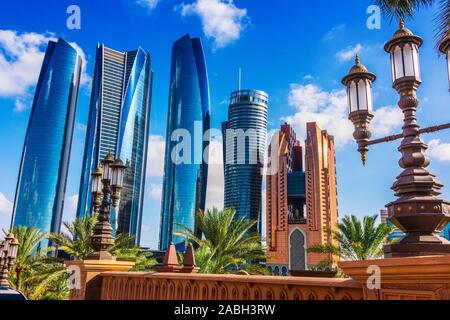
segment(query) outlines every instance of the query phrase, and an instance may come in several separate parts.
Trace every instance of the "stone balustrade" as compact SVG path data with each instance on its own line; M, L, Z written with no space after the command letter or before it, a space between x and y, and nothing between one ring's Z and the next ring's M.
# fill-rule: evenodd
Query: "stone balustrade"
M363 290L358 281L348 279L304 278L264 276L187 274L179 273L141 273L119 272L106 272L101 274L101 300L257 300L363 300Z

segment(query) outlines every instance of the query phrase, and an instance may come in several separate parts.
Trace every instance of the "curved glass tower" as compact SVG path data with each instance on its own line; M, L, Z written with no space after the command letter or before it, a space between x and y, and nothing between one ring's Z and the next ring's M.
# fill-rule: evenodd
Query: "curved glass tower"
M13 226L24 226L37 228L44 232L60 232L68 170L77 103L82 61L75 48L60 37L57 41L50 41L47 48L36 89L25 139L18 180L14 205L12 221Z
M200 39L186 35L174 43L172 50L170 85L165 158L165 171L163 187L160 240L159 244L160 250L165 250L172 241L182 247L184 239L173 234L182 224L195 232L195 213L200 209L205 210L206 192L208 171L207 160L208 155L203 156L203 151L208 147L210 122L210 102L208 78L205 60Z
M253 231L261 232L261 220L262 180L266 139L268 103L268 96L265 92L256 90L239 90L231 94L228 118L228 122L222 123L224 158L224 179L225 183L224 194L224 207L236 209L236 217L245 217L250 220L257 221Z
M99 163L109 152L122 159L126 167L123 187L118 213L113 212L112 222L118 232L132 235L136 237L136 243L139 245L144 195L148 137L149 133L152 74L150 67L150 55L140 48L136 50L127 52L121 52L108 48L103 45L97 45L97 51L85 147L77 215L79 217L92 214L92 183L91 174L98 167Z

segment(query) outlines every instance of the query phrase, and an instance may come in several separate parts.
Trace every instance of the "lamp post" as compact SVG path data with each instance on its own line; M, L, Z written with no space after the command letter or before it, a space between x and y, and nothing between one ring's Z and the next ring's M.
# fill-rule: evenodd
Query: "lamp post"
M120 194L123 184L123 178L125 167L120 159L114 159L110 152L101 162L101 168L98 168L92 175L93 184L92 188L94 209L97 214L97 222L94 228L93 234L90 238L90 244L94 251L87 258L87 260L113 260L115 259L108 251L114 244L113 230L110 223L111 207L113 205L117 206L120 200Z
M0 287L5 287L9 289L10 285L7 278L9 273L12 269L14 262L17 257L18 248L19 244L18 240L15 237L11 231L0 245Z
M449 88L449 92L450 90L450 31L448 31L446 38L443 40L439 48L439 49L442 53L446 55L447 65L448 74Z
M450 220L450 203L439 198L439 190L444 186L426 169L430 162L425 153L428 147L419 136L423 133L428 133L450 128L450 124L420 129L416 117L416 110L419 104L417 96L417 89L421 83L419 56L419 49L422 44L423 40L404 27L403 21L400 21L400 28L386 44L384 49L391 55L391 62L393 86L400 96L398 104L404 115L403 133L370 141L371 134L369 124L373 117L371 110L372 83L375 79L375 75L367 71L365 67L360 64L358 56L355 65L342 81L347 88L350 111L349 117L355 127L354 136L358 144L358 149L365 163L368 146L403 138L399 148L402 155L399 164L403 170L392 187L398 199L387 205L389 220L406 234L399 242L385 247L385 258L400 257L450 254L450 242L438 235Z

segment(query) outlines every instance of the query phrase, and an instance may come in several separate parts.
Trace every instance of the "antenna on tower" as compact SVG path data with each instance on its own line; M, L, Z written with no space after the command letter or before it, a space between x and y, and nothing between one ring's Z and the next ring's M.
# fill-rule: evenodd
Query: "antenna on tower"
M242 90L241 89L241 80L242 76L241 72L241 68L239 68L238 71L238 91Z

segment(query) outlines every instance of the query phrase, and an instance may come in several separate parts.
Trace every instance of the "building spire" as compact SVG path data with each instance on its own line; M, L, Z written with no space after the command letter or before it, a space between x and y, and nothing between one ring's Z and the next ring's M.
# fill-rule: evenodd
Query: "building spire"
M238 68L238 91L240 91L241 90L241 86L242 74L241 68Z

